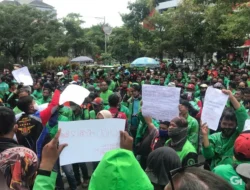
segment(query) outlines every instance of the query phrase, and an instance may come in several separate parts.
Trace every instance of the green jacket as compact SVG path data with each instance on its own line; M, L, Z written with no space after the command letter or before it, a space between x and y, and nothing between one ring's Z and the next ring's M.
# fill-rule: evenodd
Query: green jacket
M154 189L148 177L141 167L139 163L136 159L132 151L130 151L123 149L116 149L106 153L96 169L93 174L91 178L88 190L152 190Z
M108 88L109 90L114 91L116 86L116 84L112 79L111 82Z
M247 113L244 107L242 106L237 110L235 111L238 125L236 131L230 138L226 138L222 136L221 132L215 133L209 136L210 145L209 146L205 148L205 147L202 148L202 152L203 156L207 159L212 159L211 165L211 169L212 169L219 165L226 164L232 164L233 162L233 151L234 143L237 138L242 131L244 127L245 122L248 117Z
M37 100L38 105L47 104L45 103L50 103L52 99L51 98L50 96L48 99L45 100L43 97Z
M187 119L188 125L188 139L191 143L197 150L198 147L198 137L199 129L199 125L196 119L189 115L188 115Z
M109 104L108 100L109 96L113 94L114 93L110 90L105 91L107 92L101 92L100 94L100 98L102 98L104 105L108 105Z
M131 115L130 114L129 110L126 106L122 105L120 107L120 112L122 112L126 114L127 118ZM108 105L104 107L104 110L109 110L110 108L110 106Z
M43 98L43 92L41 88L38 92L38 90L34 90L33 94L32 92L33 97L37 100Z
M94 110L90 110L92 111L89 111L89 119L96 119L96 112Z
M234 190L245 190L245 184L243 180L241 178L237 173L232 165L228 164L224 165L220 165L214 168L213 171L215 174L221 177L228 182L232 186Z
M56 181L57 175L57 173L53 172L51 172L51 176L50 177L41 175L37 175L35 181L33 188L33 190L54 190L55 188Z
M133 107L134 101L133 103L134 98L132 97L128 100L128 104L129 114L127 118L128 118L128 123L131 124L131 119L133 112ZM141 111L141 100L138 101L140 101L139 104L138 113L137 116ZM139 121L138 124L139 126Z
M90 112L86 109L82 109L80 114L79 115L75 115L73 112L73 118L72 116L73 120L72 121L84 120L88 120L90 118L89 113Z
M196 150L193 145L188 141L190 140L186 140L185 144L183 146L181 151L176 151L176 152L180 158L181 162L182 162L182 166L189 166L193 165L198 162L198 156ZM170 138L167 142L166 140L165 146L167 146L171 147L170 144L171 140Z
M3 82L1 82L0 85L0 98L3 99L4 98L4 94L9 91L9 85L7 83Z

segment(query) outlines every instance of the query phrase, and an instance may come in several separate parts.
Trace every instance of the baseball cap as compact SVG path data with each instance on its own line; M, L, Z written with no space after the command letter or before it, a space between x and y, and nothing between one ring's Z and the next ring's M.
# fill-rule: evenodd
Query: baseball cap
M168 87L175 87L175 83L174 82L170 82L168 85Z
M250 164L248 163L241 163L243 164L239 164L236 168L236 171L239 175L244 177L248 179L250 179Z
M96 98L95 98L93 102L91 103L95 105L99 105L103 104L103 102L102 98L98 97Z
M217 82L213 87L215 88L222 89L225 87L219 82Z
M207 88L209 86L206 84L201 84L200 87L203 88Z
M250 150L249 146L250 140L250 132L248 131L246 132L244 132L239 135L234 144L234 155L237 160L242 161L250 161Z
M59 72L55 75L60 76L64 76L64 73L63 72Z
M188 84L186 88L189 89L193 89L194 91L195 87L193 84Z

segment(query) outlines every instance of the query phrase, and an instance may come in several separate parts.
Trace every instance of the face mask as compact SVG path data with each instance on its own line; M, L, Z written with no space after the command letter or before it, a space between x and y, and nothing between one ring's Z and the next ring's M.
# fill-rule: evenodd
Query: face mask
M230 137L231 137L236 130L236 128L221 128L221 130L223 137L229 138Z
M187 130L186 128L182 129L183 128L177 128L179 127L175 128L169 128L168 131L168 135L170 138L181 135L181 133Z
M155 82L158 82L158 79L155 79Z
M200 91L201 96L204 96L206 92L207 91Z
M159 128L159 136L162 137L168 137L168 131L166 130L160 130Z

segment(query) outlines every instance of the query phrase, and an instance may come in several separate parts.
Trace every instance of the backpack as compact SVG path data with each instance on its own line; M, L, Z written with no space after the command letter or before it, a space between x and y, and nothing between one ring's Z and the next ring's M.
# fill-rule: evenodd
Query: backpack
M16 134L17 140L19 144L32 150L38 155L38 158L41 158L41 154L43 146L49 142L51 140L47 128L43 126L39 118L37 117L31 116L33 115L22 114L22 116L17 120L17 124L18 126Z

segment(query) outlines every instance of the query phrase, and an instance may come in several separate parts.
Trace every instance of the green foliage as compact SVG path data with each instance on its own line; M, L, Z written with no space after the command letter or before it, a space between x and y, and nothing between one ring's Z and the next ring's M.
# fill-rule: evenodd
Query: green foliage
M41 66L40 66L42 71L55 70L56 70L60 67L62 67L68 65L70 61L68 57L52 57L50 56L44 60L41 64Z

